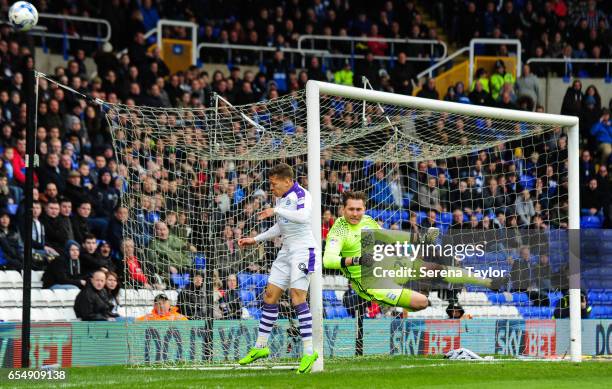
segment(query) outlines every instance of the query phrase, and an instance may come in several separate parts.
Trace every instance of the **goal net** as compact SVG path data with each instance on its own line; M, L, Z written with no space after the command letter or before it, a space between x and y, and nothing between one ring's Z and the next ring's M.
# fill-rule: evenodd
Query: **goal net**
M160 322L138 320L127 323L131 362L173 364L185 362L206 365L234 364L255 342L267 275L281 244L279 239L245 249L237 246L237 239L256 235L273 225L270 220L258 221L257 212L276 203L269 190L267 170L281 161L294 167L297 181L313 194L313 224L323 240L343 212L342 193L359 190L367 194L367 214L385 229L410 232L413 243L436 236L430 243L449 244L484 243L483 253L446 253L421 256L422 260L452 268L471 268L480 278L415 278L400 286L428 296L431 307L413 312L362 299L341 272L325 269L314 274L310 292L315 347L327 357L366 354L440 354L462 346L484 354L552 356L569 349L570 339L555 339L555 322L551 320L559 301L568 293L570 276L567 229L576 228L573 185L568 172L573 169L574 136L567 136L572 120L557 116L473 107L311 82L308 89L274 100L236 107L217 97L213 108L173 109L107 104L107 118L112 129L119 174L125 179L122 201L130 216L124 234L126 316L139 317L151 312L156 296L163 294L190 321ZM270 339L273 366L296 360L302 352L296 316L287 295L280 301L280 314ZM485 278L500 278L505 274L509 277L493 287Z

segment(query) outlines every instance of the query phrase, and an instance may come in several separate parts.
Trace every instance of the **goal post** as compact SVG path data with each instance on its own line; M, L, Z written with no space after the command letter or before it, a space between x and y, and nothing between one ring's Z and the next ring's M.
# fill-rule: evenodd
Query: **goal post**
M321 156L321 122L320 99L325 95L363 101L365 110L365 102L438 112L526 123L541 124L564 127L568 129L568 163L569 189L568 193L569 211L569 229L578 231L580 226L579 183L579 150L578 121L577 117L476 106L444 101L425 99L310 80L306 86L307 132L308 142L309 189L313 199L312 227L316 238L321 238L321 186L319 180L321 168L319 163ZM570 287L569 291L570 303L570 348L571 360L577 362L581 360L581 324L579 259L575 255L580 252L580 247L570 247ZM322 283L319 269L311 284L311 305L313 313L313 328L315 349L323 356L323 318ZM323 369L323 358L320 358L312 371L319 371ZM570 245L576 240L570 238Z

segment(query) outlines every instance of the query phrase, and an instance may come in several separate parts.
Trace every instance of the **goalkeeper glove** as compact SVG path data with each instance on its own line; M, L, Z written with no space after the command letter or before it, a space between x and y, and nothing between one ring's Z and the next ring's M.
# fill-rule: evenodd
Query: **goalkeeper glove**
M372 254L366 254L359 257L355 257L351 258L351 260L352 264L349 266L370 266L374 263ZM342 258L342 262L343 266L347 266L345 264L346 258Z

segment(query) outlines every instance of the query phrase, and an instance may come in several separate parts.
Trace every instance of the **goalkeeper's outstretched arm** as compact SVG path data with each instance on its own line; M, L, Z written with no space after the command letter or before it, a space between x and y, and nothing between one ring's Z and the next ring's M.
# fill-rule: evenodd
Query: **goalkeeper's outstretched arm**
M323 257L323 264L325 268L332 269L341 269L342 260L341 253L342 249L343 241L342 237L338 235L332 226L328 234L326 241L325 249Z

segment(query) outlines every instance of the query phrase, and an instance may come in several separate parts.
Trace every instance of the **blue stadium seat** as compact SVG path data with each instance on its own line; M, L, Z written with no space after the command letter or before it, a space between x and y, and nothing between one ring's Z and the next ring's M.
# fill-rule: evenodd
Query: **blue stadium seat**
M423 220L425 220L427 217L426 213L422 211L420 211L416 213L417 217L417 222L420 226L422 224Z
M340 305L340 306L335 307L335 312L336 318L340 318L341 319L346 318L350 317L349 316L348 312L344 306Z
M370 209L366 211L366 214L373 218L374 219L378 219L381 212L382 211L380 211L376 209Z
M328 302L332 302L337 300L336 295L334 290L323 290L323 300Z
M255 307L251 307L247 308L250 315L252 319L259 320L261 317L261 310Z
M523 188L530 190L534 189L535 187L536 178L532 176L528 175L521 175L519 181Z
M179 289L183 289L189 284L190 280L190 276L187 272L186 274L172 274L170 278L171 278L172 283Z
M251 276L251 280L252 282L258 290L262 290L266 287L268 280L268 275L266 274L252 274Z
M254 283L251 274L242 272L237 274L238 286L242 289L248 289L253 287Z
M488 300L493 304L504 304L506 303L506 299L504 294L502 293L491 292L487 293Z
M451 224L452 220L452 213L448 212L443 212L439 214L440 220L440 222L444 224Z
M201 254L194 256L194 261L193 259L194 267L197 270L205 270L206 264L206 258Z
M256 300L256 296L255 293L251 290L245 289L241 289L240 292L240 297L243 303L243 304L247 304Z
M593 216L581 216L580 221L580 228L589 229L601 228L603 224L602 220L599 216L595 215Z
M527 294L522 292L513 292L512 295L513 298L511 303L527 305L530 301L529 298Z

